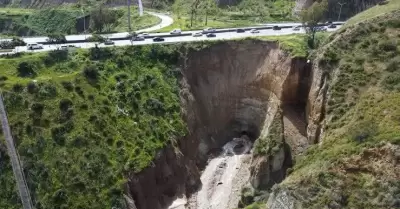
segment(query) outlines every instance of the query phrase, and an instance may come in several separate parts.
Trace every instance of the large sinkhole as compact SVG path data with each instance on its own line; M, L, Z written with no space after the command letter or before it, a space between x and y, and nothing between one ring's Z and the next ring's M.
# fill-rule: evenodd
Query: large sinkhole
M181 97L184 105L186 117L190 132L190 138L196 146L199 166L203 166L209 153L219 149L233 138L247 135L251 141L256 140L272 116L272 112L280 109L291 114L289 119L298 122L294 122L301 133L305 135L306 122L305 109L309 87L309 67L304 59L290 57L287 53L279 49L279 44L275 42L266 42L249 40L249 41L222 43L204 50L188 52L188 56L183 65L183 76Z
M237 208L241 191L244 185L250 183L256 187L268 187L283 180L288 167L292 166L291 158L307 146L306 128L307 124L305 108L309 89L310 67L304 59L291 57L287 52L281 50L277 42L272 42L249 40L242 40L219 43L215 43L210 47L199 50L189 50L182 59L180 68L182 73L180 93L183 115L188 127L188 135L181 139L173 146L169 146L158 154L152 167L130 178L130 193L138 209L205 209L228 209ZM234 142L238 138L245 139L251 144L259 142L267 133L278 112L283 126L284 146L270 159L266 157L259 159L247 152L247 145ZM230 155L222 151L231 150Z

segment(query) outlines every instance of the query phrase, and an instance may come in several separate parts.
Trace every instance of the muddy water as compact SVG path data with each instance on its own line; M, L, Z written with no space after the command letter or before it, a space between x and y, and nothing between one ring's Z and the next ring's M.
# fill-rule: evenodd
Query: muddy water
M186 197L179 198L175 200L169 209L231 209L236 208L239 201L241 189L247 181L249 176L249 171L248 167L250 162L250 155L248 154L251 148L251 142L244 137L240 138L236 138L224 145L223 152L220 156L210 160L201 176L202 185L201 189L187 200Z

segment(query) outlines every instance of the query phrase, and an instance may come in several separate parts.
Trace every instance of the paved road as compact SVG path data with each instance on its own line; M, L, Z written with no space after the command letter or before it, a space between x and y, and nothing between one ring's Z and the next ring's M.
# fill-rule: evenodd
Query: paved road
M142 45L160 43L166 43L187 42L209 40L225 40L243 38L247 37L268 36L276 36L294 34L298 34L305 33L305 30L295 31L291 28L284 28L280 30L264 29L260 31L259 29L260 33L253 34L248 31L244 33L228 32L216 33L216 37L208 38L204 35L200 37L194 37L190 35L188 36L166 37L164 42L155 42L151 39L147 39L143 41L138 41L132 42L129 40L122 40L114 41L114 46L138 45ZM87 42L85 43L76 43L72 45L74 45L83 48L90 48L95 47L96 43L92 42ZM54 50L61 46L59 43L54 45L45 45L43 50L35 50L35 52ZM18 52L27 51L27 47L17 47L16 50ZM192 33L201 32L197 30L198 31L185 31L185 33ZM328 31L332 31L336 30L340 28L340 25L335 29L328 29ZM109 47L102 44L100 44L99 47ZM155 36L160 34L160 33L150 34L148 35L153 35ZM297 22L296 25L300 25ZM169 34L167 33L161 33L163 34Z
M146 12L149 14L156 16L161 19L160 23L154 26L140 30L136 31L137 32L148 32L155 31L168 26L172 24L174 20L170 17L166 15L158 13L152 12ZM48 37L42 36L38 37L23 37L22 39L27 43L31 43L46 42L47 38ZM81 34L79 35L67 35L66 38L68 41L87 40L85 39L91 36L90 34L84 35L86 34ZM112 38L121 38L125 37L130 33L126 32L120 32L122 33L104 34L105 37Z

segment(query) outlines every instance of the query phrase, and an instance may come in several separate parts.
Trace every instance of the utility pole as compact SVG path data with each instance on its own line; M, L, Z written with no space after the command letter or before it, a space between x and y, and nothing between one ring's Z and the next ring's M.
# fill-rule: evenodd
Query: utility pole
M342 6L346 4L346 2L343 3L339 2L338 3L340 6L340 10L338 16L338 21L340 21L341 12L342 10Z
M86 39L86 18L83 8L81 8L81 10L83 17L83 23L84 29L85 41Z
M139 12L139 16L143 16L143 7L142 0L138 0L138 6Z
M131 0L127 0L128 12L128 31L130 35L131 33L131 16L130 12L131 14L130 8L131 10L130 6L131 8Z
M21 200L24 209L33 209L33 205L31 199L29 191L21 165L17 151L15 147L8 121L6 112L3 101L2 95L0 93L0 120L2 125L2 129L4 134L6 145L10 159L11 164L17 187Z

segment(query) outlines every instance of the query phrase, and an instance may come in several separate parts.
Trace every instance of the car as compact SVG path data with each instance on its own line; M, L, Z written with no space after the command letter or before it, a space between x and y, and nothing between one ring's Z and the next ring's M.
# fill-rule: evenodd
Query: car
M68 50L68 46L61 46L61 50Z
M327 28L323 26L319 26L321 27L317 27L316 26L315 31L319 32L323 32L327 31Z
M326 26L331 29L336 28L337 28L337 26L333 24L329 24L331 25Z
M212 33L207 33L207 35L206 36L210 38L211 37L216 37L216 34Z
M165 40L164 38L160 37L155 37L153 40L153 42L161 42Z
M43 48L43 46L39 44L35 43L28 43L27 45L27 49L30 50L44 49Z
M300 31L301 27L302 26L295 26L294 28L293 26L293 31Z
M251 29L250 32L251 33L255 34L253 33L259 33L259 30L255 29Z
M201 37L203 34L200 32L196 32L198 33L195 33L191 36L196 37Z
M149 33L139 33L138 36L147 37L149 36Z
M245 33L245 30L240 28L235 31L238 33Z
M170 34L181 34L182 30L181 32L181 29L175 29L171 31Z
M114 45L115 43L109 39L107 39L104 43L104 45Z
M202 33L204 34L216 32L217 31L213 28L205 28L207 29L203 29Z
M145 39L145 37L140 35L138 36L132 37L132 41L144 41Z
M274 27L273 25L273 30L281 30L281 27L275 25Z

